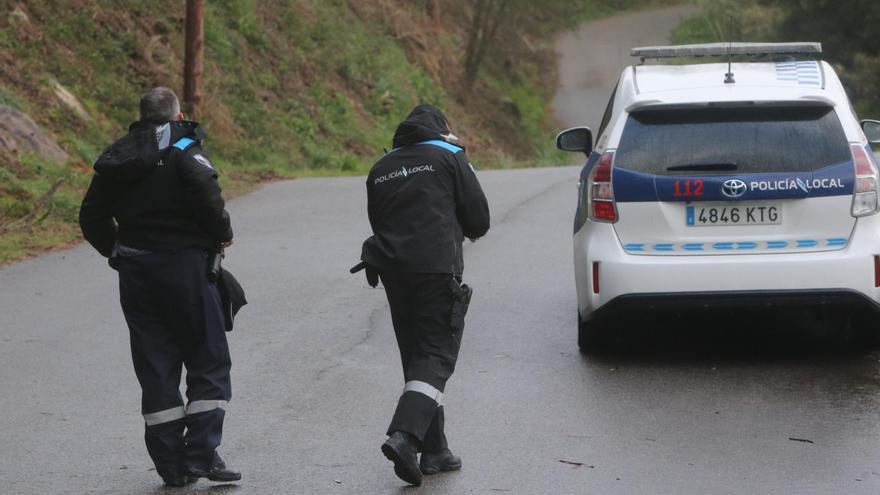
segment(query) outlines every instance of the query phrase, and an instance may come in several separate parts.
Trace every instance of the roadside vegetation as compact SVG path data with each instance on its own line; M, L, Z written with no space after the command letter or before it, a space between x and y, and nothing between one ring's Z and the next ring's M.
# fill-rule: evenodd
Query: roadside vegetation
M880 2L872 1L833 2L825 0L695 0L702 8L702 13L683 22L674 33L675 43L696 43L726 41L817 41L823 44L823 59L835 66L861 118L880 118L880 52L877 48L876 32L880 22Z
M556 84L554 33L580 22L647 5L680 2L660 0L550 0L542 3L523 0L224 0L205 3L205 89L198 117L209 133L206 149L220 170L225 189L237 194L269 179L307 176L364 174L389 141L396 125L417 102L434 103L445 110L479 168L497 168L563 164L568 157L551 148L556 129L549 107ZM24 112L70 156L69 161L53 161L29 151L0 153L0 263L75 241L79 236L76 220L79 202L91 176L91 165L104 147L124 133L129 123L136 119L138 98L149 87L161 84L182 92L184 2L176 0L40 0L0 0L0 104Z

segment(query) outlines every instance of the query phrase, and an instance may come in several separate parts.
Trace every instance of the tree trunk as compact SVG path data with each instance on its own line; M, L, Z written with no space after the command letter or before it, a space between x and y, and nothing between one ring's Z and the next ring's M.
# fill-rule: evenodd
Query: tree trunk
M475 82L479 68L500 26L504 20L505 13L509 0L474 0L472 19L466 49L464 66L465 70L465 83L470 87Z
M480 42L483 35L483 26L486 13L485 5L487 0L474 0L471 26L468 35L468 41L466 47L464 66L465 72L465 80L467 85L471 86L475 80L478 68L477 55Z

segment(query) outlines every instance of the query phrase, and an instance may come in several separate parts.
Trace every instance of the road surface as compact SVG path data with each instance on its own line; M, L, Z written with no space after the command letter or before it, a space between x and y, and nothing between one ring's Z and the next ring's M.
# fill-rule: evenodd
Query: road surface
M668 44L670 32L686 17L696 12L696 7L685 5L645 11L620 16L616 16L585 24L559 37L555 48L559 59L559 85L553 104L557 120L567 126L587 125L596 131L612 91L623 69L639 61L629 55L632 47Z
M229 406L222 455L245 474L240 484L217 487L203 481L189 490L162 490L142 443L139 392L129 357L127 332L119 307L114 272L86 245L0 269L0 493L128 494L207 493L386 494L403 493L628 494L879 493L880 439L877 354L833 351L838 339L797 320L758 325L667 324L628 329L616 351L601 357L585 357L577 351L570 229L578 168L480 172L492 208L493 226L488 237L466 247L466 279L476 288L458 367L444 395L450 444L465 459L463 471L430 477L419 491L404 487L378 449L403 383L385 296L348 272L368 232L363 178L309 179L275 183L230 204L238 237L226 263L246 287L251 304L244 309L231 336L234 400ZM647 30L652 16L636 16Z

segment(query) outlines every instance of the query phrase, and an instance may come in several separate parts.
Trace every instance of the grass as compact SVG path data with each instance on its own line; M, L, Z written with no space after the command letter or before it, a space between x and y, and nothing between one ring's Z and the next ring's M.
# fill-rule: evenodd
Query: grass
M689 44L710 43L719 41L719 37L714 31L708 17L704 15L696 15L686 19L678 26L674 30L672 34L672 40L673 44Z
M90 171L82 167L71 167L44 160L32 154L24 154L15 168L7 165L0 169L0 262L21 258L32 252L41 251L54 246L66 245L80 237L76 224L82 193L91 177Z

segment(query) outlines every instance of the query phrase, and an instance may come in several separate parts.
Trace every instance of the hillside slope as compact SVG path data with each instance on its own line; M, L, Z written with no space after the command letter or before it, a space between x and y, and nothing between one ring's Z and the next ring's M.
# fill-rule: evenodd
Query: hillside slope
M528 12L505 22L473 86L464 83L462 61L475 0L442 0L439 22L432 22L422 0L229 0L206 2L204 102L198 116L210 135L205 148L221 169L223 185L235 189L279 176L363 174L389 144L394 128L413 105L424 101L442 106L479 167L497 167L558 163L566 157L550 149L555 130L548 103L555 87L555 62L552 50L552 32L575 22L647 2L638 0L553 0L539 5L513 0L508 12ZM31 153L0 153L0 261L16 258L45 246L54 246L76 238L75 215L95 157L136 118L138 97L148 88L159 84L182 89L184 2L177 0L26 0L0 0L0 103L29 115L72 158L66 162L52 161Z

